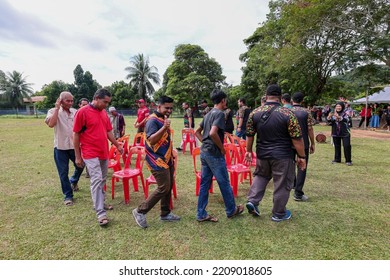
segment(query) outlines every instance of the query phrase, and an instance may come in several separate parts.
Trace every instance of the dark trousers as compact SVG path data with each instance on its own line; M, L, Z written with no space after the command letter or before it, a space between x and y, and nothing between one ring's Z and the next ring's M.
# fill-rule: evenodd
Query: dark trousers
M73 191L71 187L71 183L77 184L81 175L83 171L83 168L79 168L75 163L75 154L74 150L60 150L54 147L54 158L57 169L61 183L62 192L63 192L65 200L73 198ZM75 168L73 175L69 179L69 161L72 161Z
M156 171L152 170L152 174L156 180L157 184L157 188L153 192L145 201L138 206L138 212L143 214L147 214L160 200L161 202L161 216L166 216L171 212L170 207L171 192L174 180L174 166L171 166L170 168L163 170Z
M299 198L303 196L304 195L303 188L305 181L306 178L307 166L306 169L302 170L298 167L297 166L297 170L294 182L295 194L294 192L295 197L297 197ZM305 149L306 161L306 165L308 165L309 155L309 149Z
M366 127L367 127L369 126L369 122L371 117L369 117L366 119L366 117L362 117L359 123L359 127L358 125L359 129L365 120L366 120Z
M272 178L274 185L273 200L273 207L272 212L274 216L283 217L286 213L286 205L289 199L290 191L292 189L294 181L294 172L295 164L294 159L284 159L275 160L271 159L265 160L256 159L256 169L253 175L254 175L253 182L248 194L247 200L257 206L263 198L267 185Z
M333 137L333 141L335 149L335 153L334 160L336 162L341 162L341 142L343 142L344 154L347 163L348 162L352 162L351 157L351 149L350 136L346 137Z

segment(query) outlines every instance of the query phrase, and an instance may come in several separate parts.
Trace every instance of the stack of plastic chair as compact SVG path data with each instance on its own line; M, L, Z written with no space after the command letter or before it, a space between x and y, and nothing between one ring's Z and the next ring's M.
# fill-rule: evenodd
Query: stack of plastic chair
M195 193L197 197L199 194L200 189L201 173L201 164L199 160L200 155L200 147L195 147L192 153L193 161L194 172L196 177L196 186ZM213 183L216 179L213 175L213 177L209 193L213 193Z
M183 154L185 154L187 145L188 143L190 150L191 155L193 151L193 150L196 146L196 139L195 132L193 129L189 128L186 128L182 129L182 135L183 145L182 150Z
M225 143L224 145L225 151L225 155L227 167L227 169L230 175L230 179L233 190L233 193L235 197L238 195L238 176L241 174L245 175L249 175L250 179L250 184L252 184L252 174L249 166L243 164L240 154L236 145L231 143Z
M176 175L178 159L178 153L176 149L172 149L172 154L174 158L174 180L172 188L172 193L174 198L176 199L177 197L176 179ZM157 183L153 175L152 174L146 179L145 194L145 198L149 197L148 196L149 190L149 186L152 184L157 184ZM172 211L173 207L173 201L171 197L170 204L170 208Z
M114 172L112 175L112 188L111 186L112 194L112 198L114 198L115 189L115 185L116 179L122 180L123 184L124 196L125 204L128 204L130 200L129 180L132 179L134 191L138 191L138 180L140 177L144 192L145 192L145 183L143 173L143 168L145 157L145 147L139 146L129 148L129 154L126 161L124 168L122 170ZM133 160L133 165L131 164Z

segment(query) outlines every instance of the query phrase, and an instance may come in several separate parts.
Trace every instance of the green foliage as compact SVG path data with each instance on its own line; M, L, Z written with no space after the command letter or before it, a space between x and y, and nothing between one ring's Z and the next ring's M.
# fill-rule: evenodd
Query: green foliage
M82 98L86 98L91 101L93 98L94 93L100 88L102 87L97 81L93 79L93 75L88 71L84 72L84 71L81 66L82 65L77 65L73 72L75 80L74 85L69 88L69 90L73 95L75 100L75 104Z
M209 96L212 90L225 84L225 76L222 75L222 68L218 62L214 59L209 57L207 53L198 45L184 44L176 46L174 54L175 58L164 74L163 87L164 94L168 95L174 99L175 103L189 102L192 105L196 105L200 100L204 99L209 100Z
M71 85L66 83L62 81L54 81L47 85L44 85L42 89L38 94L42 96L46 96L45 100L43 102L39 102L39 105L38 103L36 108L41 109L45 108L46 109L54 107L55 103L59 96L62 91L70 91L72 94ZM76 99L73 106L77 106L77 100Z
M160 80L158 70L155 66L149 66L149 59L142 54L137 54L139 55L133 56L130 60L131 66L124 68L130 73L126 77L126 79L130 79L129 85L138 93L138 97L146 100L148 96L150 99L155 91L152 82L158 85L160 84Z
M380 61L387 63L389 54L387 48L389 40L389 6L384 4L385 0L370 1L330 0L295 0L291 1L271 1L269 5L270 11L265 22L248 38L244 41L248 48L247 52L241 55L241 60L247 63L243 73L242 84L244 89L254 95L263 89L270 81L270 77L277 78L277 81L285 92L291 92L300 91L304 93L309 104L314 104L321 100L323 94L335 86L328 84L329 79L336 73L341 74L355 67L360 63Z
M25 78L22 73L16 71L5 73L1 71L0 76L0 89L1 99L7 102L14 108L16 108L18 115L18 108L24 104L23 98L31 99L31 94L33 93L32 84L27 82Z
M137 108L136 101L138 98L139 100L137 93L134 88L130 88L124 81L119 81L115 82L111 85L106 88L111 92L112 96L111 105L116 107L117 109L120 108Z

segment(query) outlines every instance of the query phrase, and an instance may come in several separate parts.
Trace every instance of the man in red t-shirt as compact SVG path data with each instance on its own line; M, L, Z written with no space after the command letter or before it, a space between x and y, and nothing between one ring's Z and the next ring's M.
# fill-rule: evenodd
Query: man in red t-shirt
M88 105L83 107L78 110L75 117L73 131L74 135L73 140L75 151L76 163L80 168L85 164L89 171L91 187L91 194L99 225L103 226L107 225L109 221L106 214L104 186L106 182L108 167L108 157L109 151L107 139L118 148L118 150L122 155L123 149L113 135L112 128L107 112L105 110L111 99L111 93L105 89L98 89L95 94L92 102Z
M141 99L137 101L139 108L137 112L137 119L135 123L134 122L134 127L137 128L137 132L143 132L144 130L146 121L149 115L149 109L145 106L145 102L144 99Z

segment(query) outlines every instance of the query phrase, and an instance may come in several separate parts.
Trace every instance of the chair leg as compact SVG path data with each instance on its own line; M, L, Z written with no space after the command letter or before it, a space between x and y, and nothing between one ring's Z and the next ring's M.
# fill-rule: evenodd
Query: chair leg
M174 180L172 189L174 198L177 198L176 181Z
M146 187L144 178L142 173L141 172L140 177L144 193L144 197L147 198L146 193L145 195L145 191Z
M135 193L136 192L138 192L139 191L138 186L138 178L137 177L133 177L132 180Z
M124 194L125 204L128 204L130 199L129 186L129 179L123 179L123 184Z
M115 182L116 178L114 177L112 177L111 182L112 180L111 185L112 200L113 198L114 200L115 186Z

